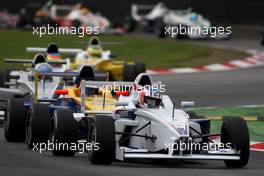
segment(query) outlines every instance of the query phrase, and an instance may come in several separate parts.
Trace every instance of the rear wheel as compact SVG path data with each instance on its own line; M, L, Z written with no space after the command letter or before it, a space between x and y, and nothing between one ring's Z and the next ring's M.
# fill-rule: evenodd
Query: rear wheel
M11 70L6 70L4 74L4 84L6 82L10 82L10 76ZM4 87L9 88L9 86L4 85Z
M135 79L137 75L136 74L136 66L133 64L124 64L123 73L123 77L124 81L134 81L134 79Z
M137 76L141 73L145 73L146 72L146 68L145 64L140 62L136 62L135 64L136 76Z
M23 99L12 99L8 101L7 110L5 114L4 121L4 133L5 139L9 142L24 142L25 140L25 134L26 114L26 108L25 108Z
M160 39L162 39L166 38L166 27L165 29L166 25L162 22L160 22L159 26L158 24L158 29L157 34Z
M112 117L99 115L94 118L94 119L90 126L88 137L88 142L93 145L92 149L88 151L89 158L92 164L111 164L114 158L115 152L115 130L114 121Z
M76 152L76 150L72 150L71 146L72 144L76 144L78 139L78 126L77 122L74 118L73 115L73 111L69 109L57 109L54 113L53 117L50 124L50 141L56 146L53 151L53 155L58 156L73 156Z
M264 45L264 35L263 33L261 40L261 45Z
M4 78L5 80L4 75L5 75L4 72L0 71L0 87L4 87Z
M240 153L240 160L225 160L225 163L227 167L243 167L247 165L249 158L249 152L250 154L249 147L249 134L247 125L245 120L239 117L225 117L221 128L221 142L224 144L231 143L232 148Z
M41 143L45 143L48 141L49 133L50 114L48 106L44 104L39 103L35 103L32 107L28 112L27 118L26 121L26 143L30 149L33 148L33 144Z

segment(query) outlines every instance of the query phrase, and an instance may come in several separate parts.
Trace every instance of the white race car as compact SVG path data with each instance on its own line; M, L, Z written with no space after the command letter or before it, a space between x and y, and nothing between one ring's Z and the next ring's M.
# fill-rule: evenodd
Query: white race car
M45 56L41 54L36 54L33 60L21 59L5 59L5 62L9 63L30 64L31 67L27 70L11 71L6 71L5 73L1 73L1 84L4 88L0 87L0 114L4 116L4 125L5 137L7 141L25 141L25 132L26 116L28 115L25 110L24 106L29 107L35 101L45 102L54 98L55 93L56 89L60 87L62 82L61 78L39 77L35 75L35 71L44 72L53 72L51 71L63 72L67 70L67 61L63 60L59 60L47 61ZM7 116L11 117L18 117L20 120L10 122L6 120ZM36 83L35 79L39 79L39 83L37 85ZM53 67L55 65L58 67Z
M193 12L191 8L186 9L182 10L174 10L168 9L163 3L159 3L153 6L149 5L145 5L133 4L131 7L131 16L133 23L133 28L129 28L134 29L137 23L144 27L146 31L155 32L161 37L165 37L165 27L175 27L179 28L181 27L188 28L191 30L183 34L178 32L176 36L178 38L203 39L206 39L210 37L209 32L214 34L212 38L219 39L225 39L229 37L230 31L226 31L226 28L221 29L221 33L218 32L216 33L217 28L212 26L211 22L200 14ZM148 13L141 13L141 11L145 11L148 10ZM207 30L206 32L202 32L203 30Z
M90 160L93 164L109 164L115 160L125 161L129 159L159 159L192 160L224 160L227 167L241 167L246 166L249 158L249 135L246 122L241 118L224 118L220 134L210 134L210 121L206 119L194 119L191 115L180 109L176 109L168 95L162 95L160 87L162 87L160 82L154 83L148 73L142 73L136 78L135 82L131 83L126 82L126 86L130 85L132 89L128 95L127 91L121 91L114 112L105 111L94 111L92 115L83 107L81 112L66 116L67 125L56 124L61 127L59 133L55 133L51 136L56 136L59 138L64 136L64 142L71 141L76 138L76 130L80 131L80 125L78 126L76 122L82 120L86 121L81 129L87 129L87 137L86 139L88 144L95 144L88 152ZM91 85L108 86L118 86L120 82L116 84L109 82L91 82L82 81L81 86L82 104L84 107L86 99L85 96L86 87ZM217 140L213 140L216 136L221 137ZM65 113L70 111L65 108Z

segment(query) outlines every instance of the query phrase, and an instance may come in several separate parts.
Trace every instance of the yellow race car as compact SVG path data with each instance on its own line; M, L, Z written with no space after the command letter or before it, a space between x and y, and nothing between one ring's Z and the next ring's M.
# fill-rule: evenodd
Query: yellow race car
M105 51L102 47L98 37L93 37L89 42L88 46L87 46L86 50L78 49L60 48L59 50L56 44L49 44L48 49L44 48L28 47L27 50L29 52L45 52L47 55L48 60L61 59L60 53L68 54L70 55L74 55L73 61L71 64L71 68L74 70L84 65L92 65L96 73L100 72L107 73L109 74L109 79L114 81L118 80L129 81L133 81L138 74L146 72L145 64L138 62L129 62L113 60L110 50Z

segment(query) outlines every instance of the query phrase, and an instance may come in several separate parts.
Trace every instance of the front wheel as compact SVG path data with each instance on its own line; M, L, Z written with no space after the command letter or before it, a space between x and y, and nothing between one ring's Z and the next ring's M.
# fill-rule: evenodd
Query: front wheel
M26 137L25 132L26 117L27 111L24 105L24 100L22 99L12 99L8 101L7 110L5 114L4 121L4 133L5 139L9 142L24 142Z
M249 158L249 152L250 154L249 145L249 134L247 125L245 120L240 117L225 117L222 124L221 131L221 142L224 144L231 143L231 148L238 152L240 156L240 160L225 160L225 163L227 167L243 167L247 165Z
M75 148L72 148L72 145L76 145L77 144L78 136L78 126L77 122L74 118L73 115L73 111L70 109L57 109L55 111L50 124L50 141L54 144L54 148L52 152L54 156L74 156L76 152Z
M261 40L261 45L264 45L264 35L263 33Z
M135 68L136 76L137 76L141 73L145 73L146 72L146 68L145 64L140 62L136 62L135 64Z
M39 103L35 103L29 111L26 119L26 143L28 147L28 148L32 149L33 148L33 144L42 143L46 143L48 139L49 135L49 131L50 115L49 108L47 105Z
M89 158L92 164L111 164L112 160L114 159L115 151L115 127L113 118L109 116L97 115L91 123L89 130L88 139L88 143L93 144L93 149L89 150L88 151Z
M136 74L136 66L133 64L124 64L123 73L123 80L126 81L134 81L137 75Z

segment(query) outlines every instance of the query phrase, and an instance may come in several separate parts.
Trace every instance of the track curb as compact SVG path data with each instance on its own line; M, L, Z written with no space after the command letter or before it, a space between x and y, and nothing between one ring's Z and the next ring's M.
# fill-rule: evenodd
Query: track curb
M255 50L248 50L247 53L251 54L251 56L240 60L232 60L228 62L224 63L216 63L208 65L197 67L174 68L166 69L159 69L161 68L147 70L147 72L153 75L168 75L173 74L192 73L206 72L217 71L225 71L237 69L242 68L246 68L260 66L264 65L264 52L260 52Z

